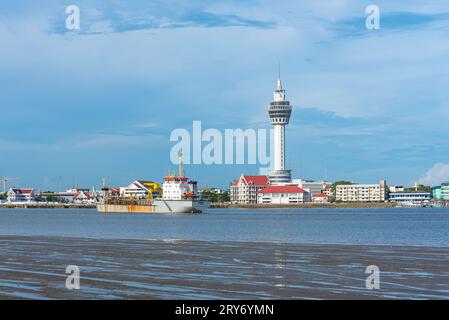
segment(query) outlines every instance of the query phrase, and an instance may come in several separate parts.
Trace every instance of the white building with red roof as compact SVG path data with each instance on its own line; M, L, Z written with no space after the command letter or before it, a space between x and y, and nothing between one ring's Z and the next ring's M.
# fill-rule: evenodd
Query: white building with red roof
M95 203L95 198L91 193L82 191L75 194L74 194L73 198L73 202L76 203L85 203L83 204L91 203Z
M323 193L319 193L321 194L313 194L312 197L312 202L315 203L326 203L330 202L329 199L330 199L330 195Z
M154 184L154 182L145 180L135 180L129 185L125 187L121 187L120 190L120 195L124 197L132 197L136 198L141 199L145 198L148 194L148 185Z
M269 180L267 176L256 176L244 175L242 174L239 179L236 180L230 188L230 198L232 203L241 204L257 204L257 192L262 189L266 188L269 184Z
M31 188L12 188L8 190L7 194L7 198L8 202L29 202L34 201L35 193L34 195L34 190Z
M299 187L294 185L278 186L272 185L258 191L257 194L257 204L295 204L307 202L310 202L310 193L307 191Z

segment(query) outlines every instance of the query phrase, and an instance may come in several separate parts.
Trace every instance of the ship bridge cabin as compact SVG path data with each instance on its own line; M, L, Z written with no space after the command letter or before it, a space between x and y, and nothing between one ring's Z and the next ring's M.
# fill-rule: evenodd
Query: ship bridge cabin
M182 200L195 197L197 194L197 181L190 180L186 177L182 176L165 176L164 181L162 186L163 194L162 198L165 200Z

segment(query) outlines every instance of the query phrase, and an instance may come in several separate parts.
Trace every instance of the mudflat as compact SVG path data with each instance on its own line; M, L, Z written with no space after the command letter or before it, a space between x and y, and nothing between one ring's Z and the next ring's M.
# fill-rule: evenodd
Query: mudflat
M290 244L271 242L206 241L93 239L83 238L26 236L0 236L0 298L5 299L351 299L449 299L449 247L369 245ZM70 265L77 265L80 271L80 290L66 288L66 267ZM367 289L365 283L367 278L366 267L375 264L380 270L380 289Z

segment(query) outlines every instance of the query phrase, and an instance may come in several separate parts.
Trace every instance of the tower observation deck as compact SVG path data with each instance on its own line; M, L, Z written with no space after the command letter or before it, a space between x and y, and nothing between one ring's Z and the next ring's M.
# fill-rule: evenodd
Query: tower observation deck
M274 133L274 164L269 173L269 179L271 184L285 184L291 182L291 170L285 169L285 127L289 122L292 110L290 102L285 100L285 90L283 89L281 80L279 76L273 95L273 100L268 107L268 113L272 127L273 125Z

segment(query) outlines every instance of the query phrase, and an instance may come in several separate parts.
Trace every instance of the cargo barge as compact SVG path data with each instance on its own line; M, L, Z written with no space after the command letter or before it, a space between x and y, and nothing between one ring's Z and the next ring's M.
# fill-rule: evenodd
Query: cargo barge
M96 207L98 212L109 213L200 213L209 207L209 202L199 198L197 187L197 182L184 176L182 168L182 151L178 153L179 159L179 175L169 174L164 177L162 187L157 182L147 182L146 186L148 193L145 198L125 197L110 189L103 187L104 193L104 198Z

